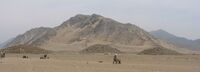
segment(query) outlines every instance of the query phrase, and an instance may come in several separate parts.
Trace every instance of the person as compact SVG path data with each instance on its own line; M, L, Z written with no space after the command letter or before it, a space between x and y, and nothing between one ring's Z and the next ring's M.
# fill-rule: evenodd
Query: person
M1 50L1 58L4 58L5 56L5 52L2 52Z
M114 59L117 59L117 54L115 54L114 57Z
M117 55L119 54L115 54L113 58L113 64L121 64L121 60L119 59L118 59Z
M1 50L0 55L0 57L1 55L0 60L1 58L0 63L2 63L2 59L5 58L5 52L2 52Z

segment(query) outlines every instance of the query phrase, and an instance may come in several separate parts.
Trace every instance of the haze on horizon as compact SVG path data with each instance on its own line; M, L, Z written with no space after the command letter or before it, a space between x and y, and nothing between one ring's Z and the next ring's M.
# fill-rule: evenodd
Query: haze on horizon
M189 39L200 39L199 26L200 28L200 1L198 0L0 0L0 34L1 32L0 39L0 43L25 32L26 31L36 27L52 27L57 26L71 17L77 14L85 14L90 15L94 13L97 14L107 17L108 17L123 23L130 23L135 24L140 27L148 31L156 30L158 29L162 29L167 31L178 36L185 37Z

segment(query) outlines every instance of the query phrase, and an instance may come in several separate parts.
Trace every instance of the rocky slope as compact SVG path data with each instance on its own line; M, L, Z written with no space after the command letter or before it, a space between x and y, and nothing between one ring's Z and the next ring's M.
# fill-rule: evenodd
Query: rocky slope
M8 47L18 45L24 44L27 45L31 45L36 46L40 45L46 41L51 37L56 35L56 31L52 28L40 27L41 28L36 28L32 29L21 35L19 35L11 41L4 46L4 47Z
M0 44L0 49L5 48L7 44L8 44L14 40L14 38L12 38Z
M46 48L52 50L67 50L78 51L88 47L89 46L96 44L108 44L114 46L121 49L125 51L130 51L127 49L133 49L138 48L138 50L143 49L157 45L157 43L155 43L155 39L147 32L140 28L132 24L124 24L116 21L109 18L106 18L102 16L94 14L92 15L83 15L79 14L69 19L59 26L55 27L56 31L57 31L57 35L51 38L51 39L41 46L41 47Z

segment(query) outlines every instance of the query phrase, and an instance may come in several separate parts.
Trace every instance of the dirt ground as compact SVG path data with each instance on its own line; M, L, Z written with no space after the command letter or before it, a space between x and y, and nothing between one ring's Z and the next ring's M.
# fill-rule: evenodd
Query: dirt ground
M126 54L122 54L118 56L122 60L122 64L112 64L112 59L113 55L95 54L89 54L85 55L79 54L49 54L50 59L39 59L40 55L41 57L43 55L35 54L26 54L31 58L27 59L22 59L22 54L8 54L5 58L0 60L0 72L200 72L200 55L154 55L156 56L148 55L142 55ZM100 64L99 61L103 61Z

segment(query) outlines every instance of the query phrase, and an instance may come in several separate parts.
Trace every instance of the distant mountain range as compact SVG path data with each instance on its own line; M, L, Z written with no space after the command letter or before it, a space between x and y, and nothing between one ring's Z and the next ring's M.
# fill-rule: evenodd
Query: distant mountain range
M191 40L183 37L179 37L169 33L165 31L160 29L161 30L158 30L150 32L153 36L159 39L161 39L169 42L179 47L188 49L193 50L200 50L200 39L196 40Z
M171 37L172 38L178 39L173 36L174 35L164 33L161 30L152 32L151 31L152 35L148 32L135 25L129 23L125 24L118 22L112 19L101 16L96 14L90 15L85 15L79 14L75 16L64 22L60 25L56 27L52 28L45 27L35 28L28 31L21 35L19 35L11 41L10 41L3 46L5 47L9 47L19 45L29 45L39 47L47 50L56 51L80 51L88 47L93 45L98 44L108 45L116 48L123 52L128 52L137 53L146 49L157 47L159 47L171 49L167 51L175 50L181 52L182 52L182 50L171 44L164 41L162 41L156 38L165 39L171 41ZM180 38L182 40L186 40L181 38ZM199 40L196 41L199 42Z
M14 40L14 38L12 38L0 44L0 49L3 48L5 48L7 44Z

